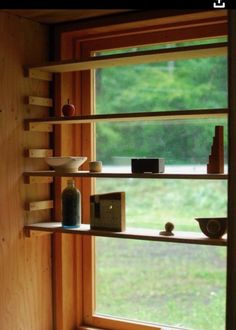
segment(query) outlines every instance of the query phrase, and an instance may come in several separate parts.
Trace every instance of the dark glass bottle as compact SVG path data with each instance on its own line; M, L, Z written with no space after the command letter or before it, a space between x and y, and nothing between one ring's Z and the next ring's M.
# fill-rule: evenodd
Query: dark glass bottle
M81 196L80 192L75 186L74 180L68 180L67 183L67 187L63 190L62 195L62 226L64 227L68 227L72 228L75 227L79 227L81 223Z

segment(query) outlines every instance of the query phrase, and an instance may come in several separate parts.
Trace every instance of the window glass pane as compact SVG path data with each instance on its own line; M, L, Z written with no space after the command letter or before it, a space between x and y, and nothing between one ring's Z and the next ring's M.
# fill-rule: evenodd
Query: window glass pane
M124 191L126 195L126 227L149 228L156 229L158 234L164 227L165 223L169 221L173 222L177 231L200 231L197 221L193 220L197 217L227 217L227 180L181 180L163 179L159 180L147 179L116 179L96 179L96 193L107 193L117 191Z
M115 166L124 165L129 173L130 171L131 158L148 157L157 157L165 159L166 168L166 172L174 172L178 169L172 165L193 165L188 169L183 167L177 170L183 173L192 171L206 173L206 167L211 149L215 132L215 126L220 125L224 126L224 148L225 162L227 165L227 137L227 122L226 118L210 119L206 119L162 121L142 121L107 123L96 123L96 139L97 143L96 158L102 161L104 165Z
M156 242L150 242L131 240L103 238L96 238L96 313L130 319L172 325L197 330L224 330L225 304L225 270L226 251L224 247L203 246Z
M131 65L106 68L96 70L96 113L116 113L145 112L177 110L222 108L227 107L227 64L226 57L221 56L215 57L173 61L136 65Z

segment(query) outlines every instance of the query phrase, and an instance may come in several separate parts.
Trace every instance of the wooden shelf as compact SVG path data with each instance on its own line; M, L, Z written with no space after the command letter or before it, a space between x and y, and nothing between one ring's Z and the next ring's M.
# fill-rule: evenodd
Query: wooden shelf
M91 177L102 178L132 178L155 179L192 179L221 180L225 180L228 178L228 174L183 174L161 173L108 173L102 172L98 173L86 171L80 171L72 173L64 173L48 170L50 171L32 171L24 172L24 176L27 178L34 177L72 177L88 177L93 178Z
M54 117L31 119L25 119L25 128L29 130L38 130L38 125L47 124L84 124L96 122L101 122L124 121L133 121L164 120L174 120L195 119L214 118L225 117L228 113L228 109L201 109L197 110L187 110L171 111L149 112L127 113L111 114L107 114L84 116L62 117Z
M108 55L96 57L92 57L88 60L84 61L72 60L66 60L58 62L51 62L28 68L28 75L31 77L38 77L38 79L50 79L48 77L44 78L41 72L57 73L87 70L116 66L135 64L140 64L167 61L172 61L195 58L227 55L227 43L215 43L213 44L188 46L155 50L143 51L132 53Z
M174 236L167 236L159 235L160 230L128 228L123 232L114 232L98 230L90 230L90 225L83 224L78 228L72 228L70 229L62 227L61 222L50 222L46 223L38 223L24 226L26 236L28 237L40 235L44 233L53 233L57 232L61 233L85 235L96 236L108 237L130 239L145 240L152 241L160 241L180 243L197 244L208 245L212 245L227 246L227 240L225 236L220 239L210 239L200 232L174 232Z

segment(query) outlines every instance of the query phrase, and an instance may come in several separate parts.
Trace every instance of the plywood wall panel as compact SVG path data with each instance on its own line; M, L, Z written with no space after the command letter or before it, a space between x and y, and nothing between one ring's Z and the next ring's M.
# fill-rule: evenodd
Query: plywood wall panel
M45 133L34 133L24 132L23 123L24 118L47 115L47 109L38 109L37 111L30 106L25 104L25 97L29 95L48 97L49 91L49 86L47 82L40 82L23 76L23 66L40 63L48 59L48 33L47 28L36 23L0 12L0 143L0 224L0 330L18 329L25 330L49 330L53 329L52 318L51 259L51 241L50 236L46 236L29 239L23 236L23 227L25 222L41 219L49 216L49 214L28 212L24 210L25 202L33 198L37 200L49 199L49 185L24 185L22 174L24 170L40 169L45 165L40 161L25 159L24 154L24 148L46 148L49 144L49 135Z

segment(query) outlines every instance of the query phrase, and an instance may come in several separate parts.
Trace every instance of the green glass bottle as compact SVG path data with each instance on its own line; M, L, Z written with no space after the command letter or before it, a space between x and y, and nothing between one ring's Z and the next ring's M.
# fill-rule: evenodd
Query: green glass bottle
M67 187L63 190L62 195L62 226L65 227L72 228L79 227L81 223L81 196L80 192L75 186L74 180L68 180L67 183Z

